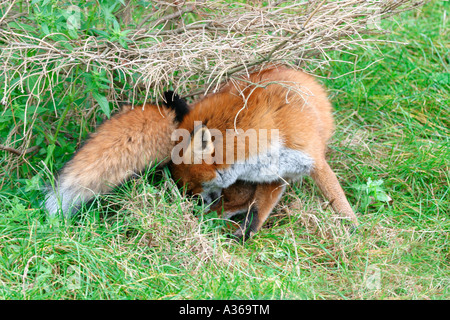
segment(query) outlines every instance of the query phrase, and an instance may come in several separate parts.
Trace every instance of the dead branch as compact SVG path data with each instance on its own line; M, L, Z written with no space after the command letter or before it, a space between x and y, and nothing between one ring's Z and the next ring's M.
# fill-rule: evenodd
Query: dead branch
M127 26L121 27L133 29L127 35L127 47L116 41L91 35L85 30L78 30L78 39L73 39L62 33L51 33L43 37L37 33L9 23L24 16L18 5L32 5L28 2L0 0L4 14L0 19L0 84L2 91L0 102L8 109L18 97L17 90L28 98L25 109L33 104L43 105L42 96L54 97L54 88L61 84L70 86L67 80L73 78L75 70L83 70L87 73L104 72L110 84L107 94L108 99L113 100L125 95L124 89L118 93L117 79L132 85L132 92L126 92L130 101L143 100L161 100L164 89L173 88L182 96L188 97L216 90L223 81L253 69L263 68L267 63L275 62L292 66L313 73L331 62L329 51L351 52L355 48L364 48L375 41L382 42L381 37L375 39L370 35L386 31L377 29L381 20L404 11L416 8L429 0L318 0L270 1L266 4L256 1L230 3L224 0L200 1L158 0L138 22L131 21L135 4L128 2L126 6ZM28 145L31 132L27 127L34 123L36 112L32 119L23 125L23 147ZM22 151L5 147L1 149L20 155ZM24 8L24 13L31 8Z
M27 149L23 151L10 147L5 146L1 145L0 146L0 150L2 150L10 152L15 154L19 156L23 156L24 155L35 151L39 149L41 147L37 146L34 146Z

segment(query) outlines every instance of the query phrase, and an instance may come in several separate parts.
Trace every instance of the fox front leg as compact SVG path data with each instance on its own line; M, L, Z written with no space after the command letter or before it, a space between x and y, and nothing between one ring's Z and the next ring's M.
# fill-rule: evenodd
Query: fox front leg
M261 229L262 226L269 216L279 201L285 189L285 182L281 182L263 183L257 184L253 203L250 206L240 227L233 233L233 237L239 242L243 242L249 239L254 234Z
M228 219L238 214L248 212L249 207L254 201L255 193L257 186L256 184L242 181L238 181L229 187L222 190L222 194L220 200L218 201L210 207L210 211L215 211L223 217L223 218Z
M325 160L324 160L317 163L314 169L311 174L311 176L325 197L330 203L334 211L338 214L340 214L351 221L355 227L358 226L357 218L347 199L343 190L335 174Z

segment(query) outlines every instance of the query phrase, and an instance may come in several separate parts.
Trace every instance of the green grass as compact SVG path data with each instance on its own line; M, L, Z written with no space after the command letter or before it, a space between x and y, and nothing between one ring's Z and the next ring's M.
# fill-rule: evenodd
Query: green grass
M331 94L336 110L337 131L330 146L329 158L353 206L358 211L361 227L351 235L335 223L335 217L309 178L292 186L263 229L243 246L226 240L224 223L212 215L202 216L202 207L183 198L166 174L149 170L140 178L129 182L114 193L93 202L71 221L49 220L37 204L42 194L31 184L21 183L18 189L6 189L0 193L0 299L342 299L450 299L449 179L450 143L449 139L450 97L448 18L450 6L448 2L436 1L416 12L405 13L383 27L392 29L392 34L383 37L408 44L379 44L377 48L357 51L356 69L363 69L377 59L383 59L362 72L352 74L353 64L334 64L322 73L338 79L323 79ZM356 56L335 53L341 60L354 61ZM379 195L388 195L391 201Z

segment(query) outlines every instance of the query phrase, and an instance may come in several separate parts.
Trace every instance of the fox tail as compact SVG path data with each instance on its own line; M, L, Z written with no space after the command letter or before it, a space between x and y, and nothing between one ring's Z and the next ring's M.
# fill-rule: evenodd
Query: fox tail
M166 112L167 117L161 118L160 112L156 107L152 110L147 109L145 113L138 113L136 109L130 113L122 112L103 123L95 133L63 168L52 187L46 187L46 194L45 207L49 214L54 217L60 210L65 217L70 216L77 212L81 205L91 200L97 195L109 192L116 186L124 182L137 172L141 172L147 166L168 157L172 148L172 143L170 139L170 135L177 125L189 111L189 107L185 101L172 91L164 92L166 107L175 112ZM139 123L141 127L133 128L134 123ZM160 165L166 163L162 161Z

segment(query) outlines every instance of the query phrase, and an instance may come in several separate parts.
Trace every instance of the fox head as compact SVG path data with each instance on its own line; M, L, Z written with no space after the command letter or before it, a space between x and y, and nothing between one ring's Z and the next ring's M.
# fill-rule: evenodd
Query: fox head
M222 183L219 171L217 169L217 165L214 160L216 149L214 145L214 139L209 128L203 125L196 127L188 139L185 139L177 144L172 153L172 157L171 170L173 179L177 182L179 186L185 186L188 192L194 195L201 195L205 204L209 204L220 197L222 190Z

